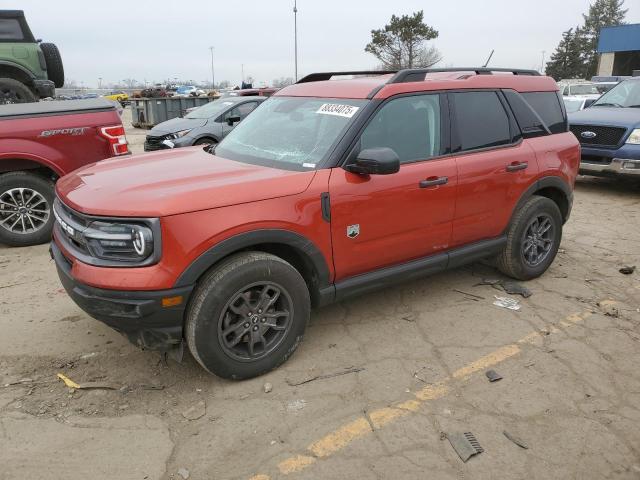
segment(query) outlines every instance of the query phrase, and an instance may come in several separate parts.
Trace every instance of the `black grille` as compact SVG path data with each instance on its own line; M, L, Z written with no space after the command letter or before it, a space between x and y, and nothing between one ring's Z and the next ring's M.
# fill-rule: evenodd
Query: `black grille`
M170 148L165 145L161 142L166 139L166 136L154 136L148 135L145 139L144 149L147 151L163 149Z
M577 125L571 125L570 129L582 145L591 145L608 146L613 147L618 145L626 132L626 128L616 127ZM586 137L582 134L589 132Z

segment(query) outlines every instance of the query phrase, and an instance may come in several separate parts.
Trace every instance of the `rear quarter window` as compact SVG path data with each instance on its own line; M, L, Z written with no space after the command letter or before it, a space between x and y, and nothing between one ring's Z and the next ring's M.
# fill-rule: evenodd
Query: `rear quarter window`
M20 23L18 19L10 18L0 18L0 41L8 42L13 41L21 41L25 39L22 30Z
M538 114L552 133L560 133L568 131L568 127L564 112L560 104L560 100L556 92L526 92L520 94Z

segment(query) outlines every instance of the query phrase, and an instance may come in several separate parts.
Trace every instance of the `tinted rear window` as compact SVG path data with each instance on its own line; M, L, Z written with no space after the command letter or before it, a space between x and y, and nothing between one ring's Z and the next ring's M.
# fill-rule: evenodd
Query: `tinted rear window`
M528 92L521 94L542 119L552 133L561 133L567 131L567 124L556 92Z
M20 23L18 19L10 18L6 18L4 19L0 18L0 41L20 41L24 40L24 37Z
M454 93L454 108L460 142L462 151L498 146L511 143L509 120L506 112L500 100L495 92L465 92L463 93Z

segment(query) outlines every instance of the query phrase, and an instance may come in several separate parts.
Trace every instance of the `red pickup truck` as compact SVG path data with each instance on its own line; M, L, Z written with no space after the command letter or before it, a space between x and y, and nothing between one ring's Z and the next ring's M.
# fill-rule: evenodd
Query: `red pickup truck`
M109 157L129 154L125 133L114 103L101 99L62 101L7 105L0 108L0 242L12 246L26 246L50 241L54 220L51 210L54 197L54 182L60 177L81 167Z

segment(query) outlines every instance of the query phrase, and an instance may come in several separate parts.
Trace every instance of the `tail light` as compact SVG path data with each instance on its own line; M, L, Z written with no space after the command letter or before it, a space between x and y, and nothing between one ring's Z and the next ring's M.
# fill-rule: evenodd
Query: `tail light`
M116 156L122 155L130 153L128 148L128 144L123 126L121 124L117 126L103 127L99 129L99 134L108 141L112 152Z

